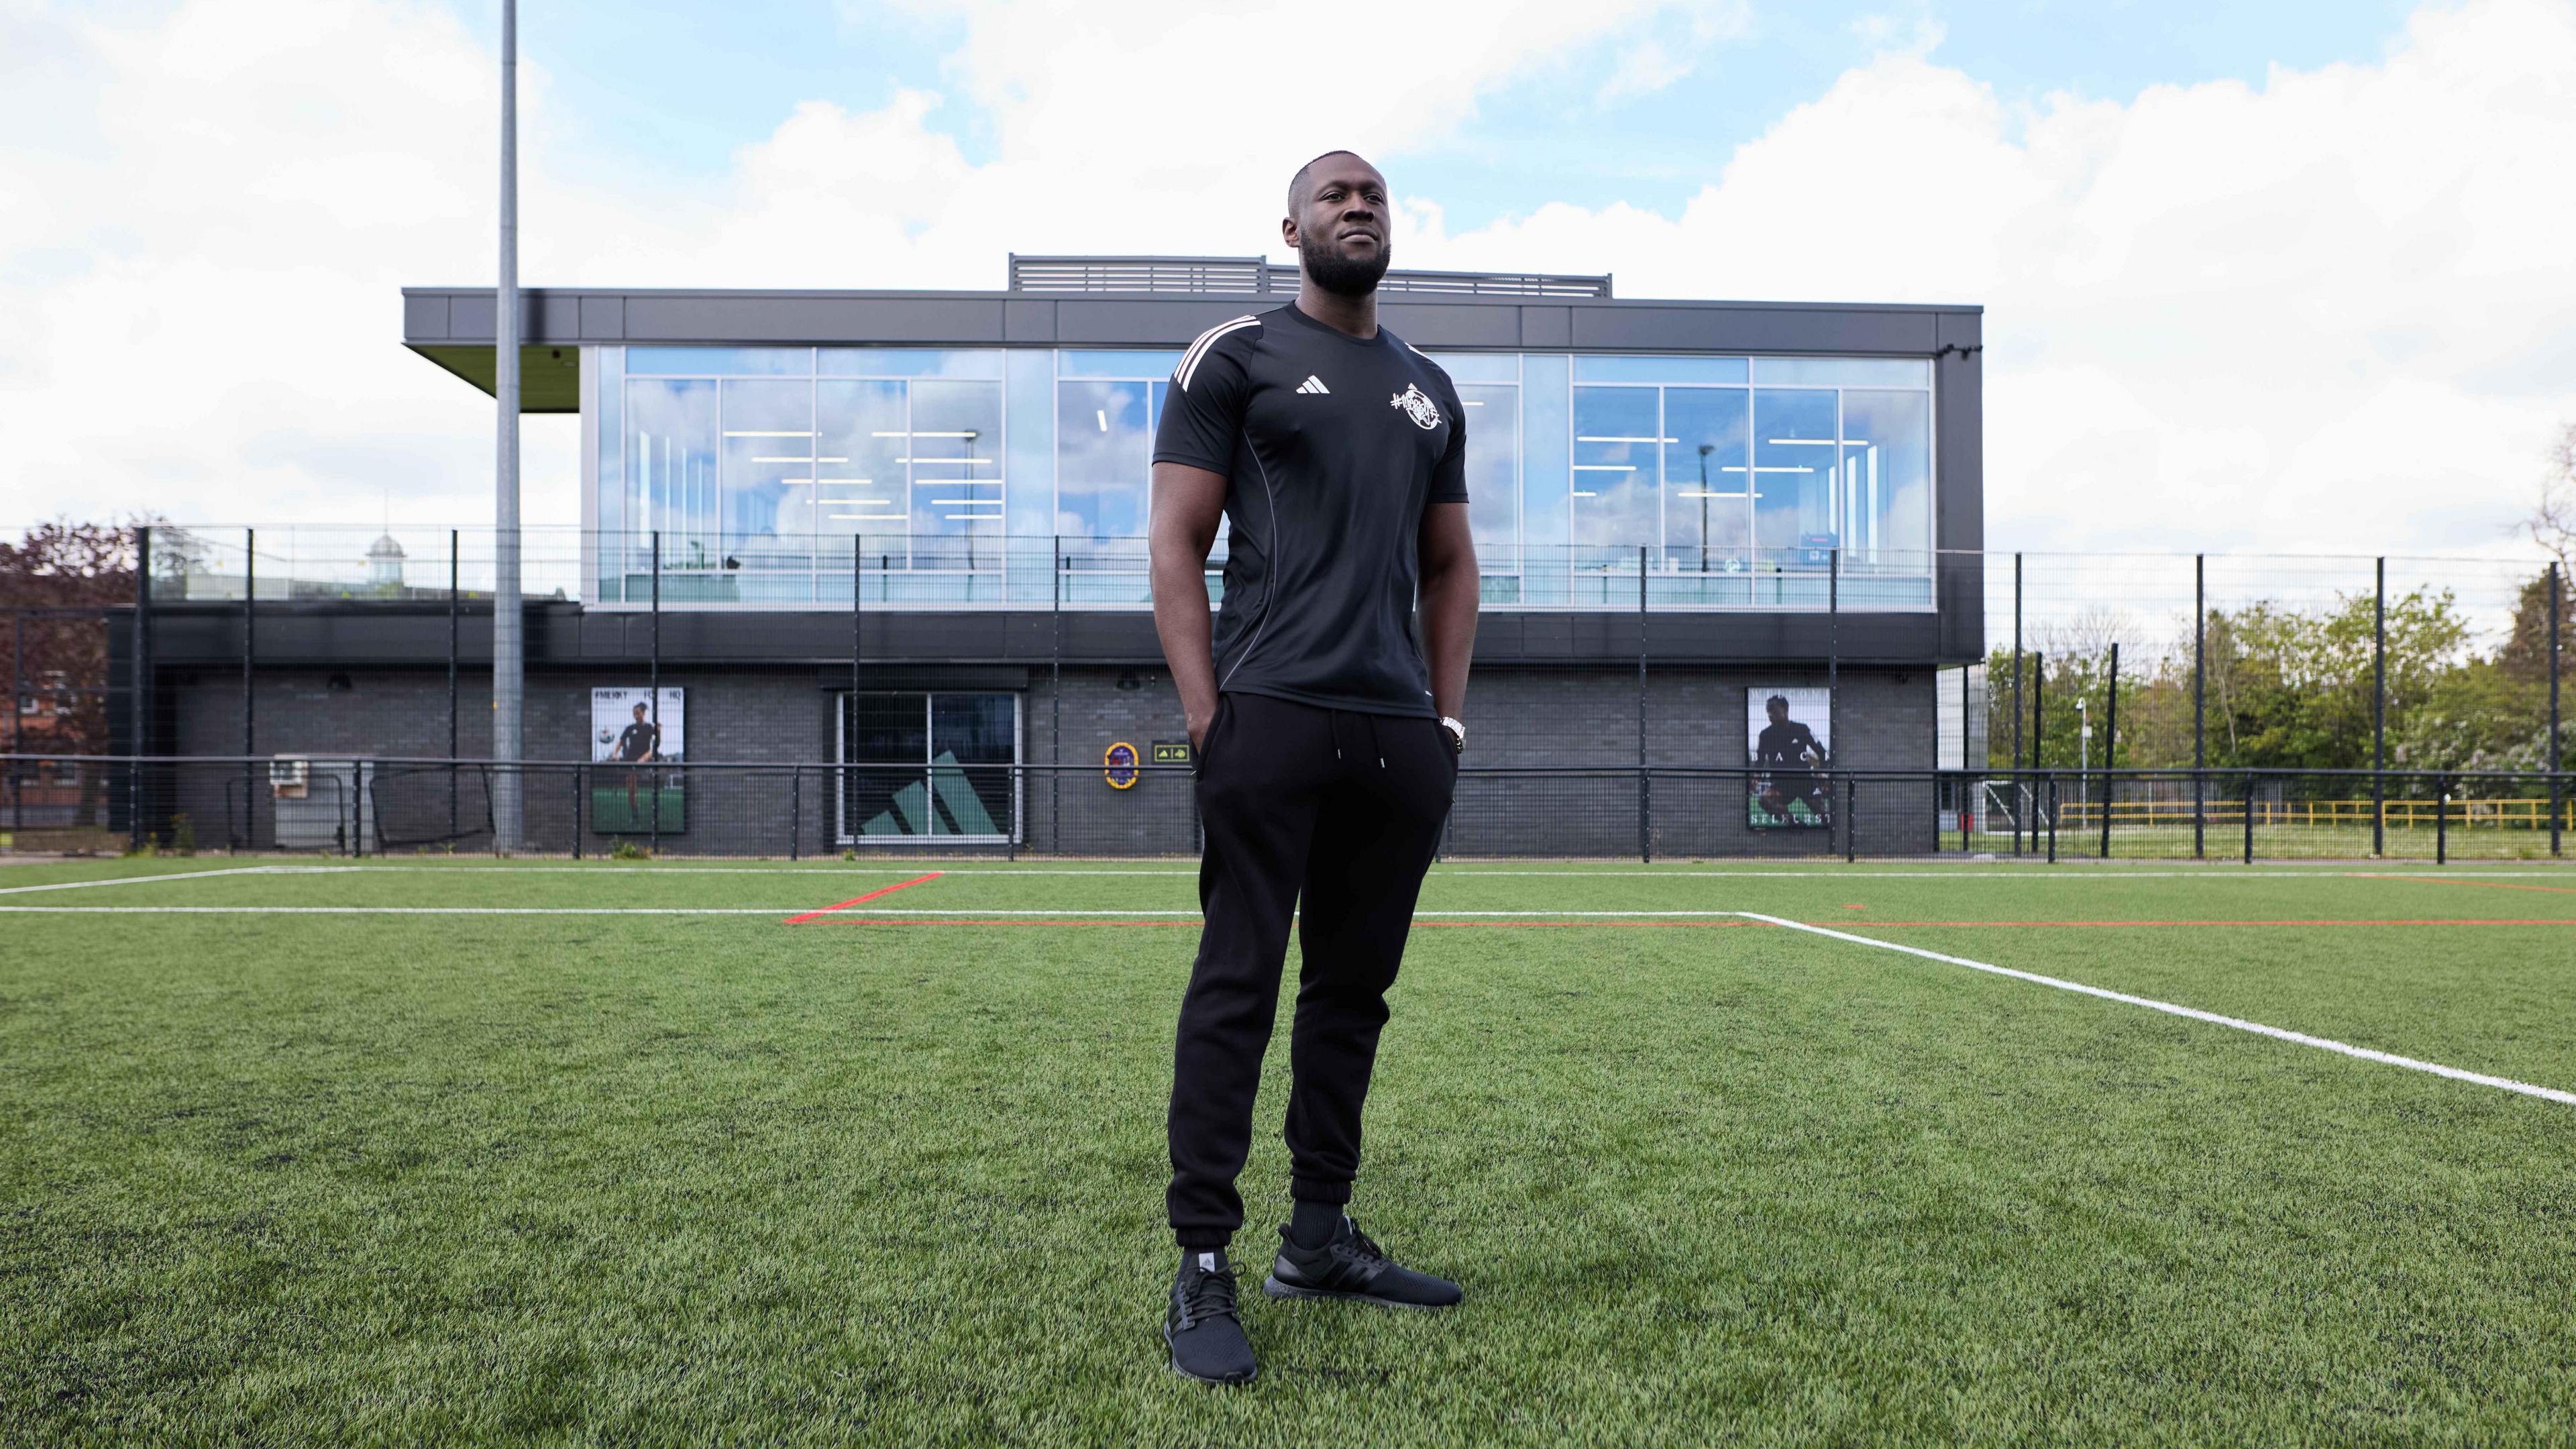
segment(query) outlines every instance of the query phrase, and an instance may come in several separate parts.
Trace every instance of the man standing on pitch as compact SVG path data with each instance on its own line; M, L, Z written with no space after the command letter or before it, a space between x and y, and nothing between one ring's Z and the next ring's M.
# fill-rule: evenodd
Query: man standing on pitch
M1238 1190L1293 914L1303 957L1291 1036L1292 1084L1286 1118L1294 1208L1264 1291L1274 1297L1339 1298L1428 1309L1459 1302L1457 1285L1393 1265L1345 1215L1360 1157L1362 1109L1415 901L1452 801L1479 587L1465 495L1463 408L1445 372L1377 325L1376 288L1388 265L1390 209L1383 176L1357 155L1334 151L1309 162L1292 180L1281 232L1302 263L1296 304L1212 327L1188 349L1173 376L1153 453L1151 555L1156 624L1200 763L1195 787L1206 838L1199 888L1206 922L1179 1019L1169 1120L1169 1217L1183 1254L1164 1326L1175 1370L1208 1382L1245 1383L1257 1368L1239 1319L1227 1245L1245 1216ZM1203 570L1222 515L1232 520L1222 611L1212 627Z

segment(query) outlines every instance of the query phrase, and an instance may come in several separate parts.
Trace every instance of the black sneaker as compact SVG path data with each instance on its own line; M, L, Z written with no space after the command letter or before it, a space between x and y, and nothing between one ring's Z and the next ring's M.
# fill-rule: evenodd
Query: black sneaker
M1257 1374L1257 1362L1238 1318L1235 1275L1223 1251L1186 1250L1172 1289L1164 1332L1173 1370L1191 1379L1214 1384L1244 1384Z
M1464 1293L1457 1284L1395 1265L1345 1214L1329 1242L1312 1251L1301 1249L1281 1227L1283 1244L1263 1291L1272 1298L1328 1298L1357 1300L1381 1305L1423 1309L1445 1308L1461 1302Z

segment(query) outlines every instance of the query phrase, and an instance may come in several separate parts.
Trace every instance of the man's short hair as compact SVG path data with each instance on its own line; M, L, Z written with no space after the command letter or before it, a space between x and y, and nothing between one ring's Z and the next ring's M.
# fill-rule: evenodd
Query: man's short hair
M1350 155L1366 161L1356 153L1345 148L1337 148L1319 154L1298 168L1292 177L1287 194L1287 211L1292 217L1302 204L1308 180L1314 166L1321 161L1336 155Z
M1790 706L1785 696L1774 695L1765 700L1765 707L1777 706L1785 712Z

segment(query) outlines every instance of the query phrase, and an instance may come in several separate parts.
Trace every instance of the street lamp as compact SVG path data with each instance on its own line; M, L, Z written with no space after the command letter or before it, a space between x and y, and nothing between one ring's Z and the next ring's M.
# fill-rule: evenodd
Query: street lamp
M1713 450L1713 444L1703 443L1698 446L1700 488L1699 493L1701 519L1700 560L1700 573L1708 573L1708 550L1709 496L1708 459Z

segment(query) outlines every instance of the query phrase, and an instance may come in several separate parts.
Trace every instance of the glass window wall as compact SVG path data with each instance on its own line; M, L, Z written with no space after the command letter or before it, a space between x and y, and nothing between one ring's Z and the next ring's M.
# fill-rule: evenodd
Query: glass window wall
M642 602L651 534L661 533L665 601L843 604L852 596L851 557L859 554L861 599L897 605L1143 606L1152 442L1176 349L601 348L596 412L602 599ZM1823 599L1823 573L1838 554L1858 607L1929 608L1935 491L1931 371L1926 360L1475 353L1441 355L1465 406L1471 515L1489 604L1534 607L1634 607L1639 550L1650 562L1649 600L1676 607L1807 608Z

